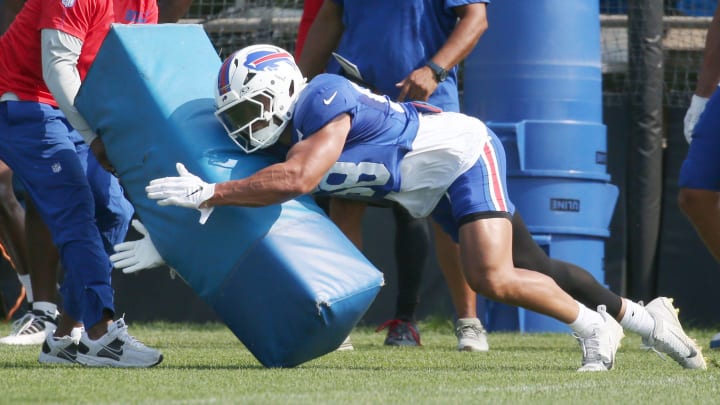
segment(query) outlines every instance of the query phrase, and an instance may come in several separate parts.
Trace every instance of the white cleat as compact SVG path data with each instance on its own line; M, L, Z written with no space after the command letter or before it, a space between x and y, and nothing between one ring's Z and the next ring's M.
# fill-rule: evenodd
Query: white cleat
M706 369L707 365L701 349L694 340L686 335L678 318L678 314L679 310L673 306L672 299L664 297L658 297L646 305L645 307L655 321L655 327L651 336L642 339L643 345L659 353L665 353L678 363L683 367L689 369Z
M616 352L624 335L623 329L619 323L611 316L607 313L604 304L597 307L597 312L603 317L604 322L596 327L588 338L584 338L574 334L582 349L583 353L582 366L577 370L581 372L592 371L604 371L611 370L614 366Z

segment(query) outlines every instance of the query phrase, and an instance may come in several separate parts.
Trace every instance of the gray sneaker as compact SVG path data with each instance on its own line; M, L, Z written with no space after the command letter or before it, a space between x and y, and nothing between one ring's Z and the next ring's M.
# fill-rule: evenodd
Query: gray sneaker
M108 332L96 340L91 340L86 333L82 334L78 346L77 360L86 366L97 367L132 367L145 368L152 367L160 363L163 359L161 352L146 346L128 334L126 325L122 317L108 326Z
M56 328L56 317L54 318L46 315L40 311L36 312L28 311L23 317L13 322L11 333L7 336L0 339L0 344L15 345L40 345L45 342L47 335L52 334Z
M605 305L599 305L597 311L604 319L603 323L597 326L589 337L583 338L577 334L573 334L579 342L583 352L582 366L577 370L581 372L590 371L604 371L611 370L614 366L616 352L624 335L623 328L611 315L607 314Z
M655 327L651 336L642 339L643 345L659 353L665 353L685 368L690 369L706 369L707 367L705 359L700 348L695 341L686 335L679 321L678 316L679 310L673 306L672 299L664 297L658 297L646 305L645 307L655 321Z
M78 343L80 330L79 328L73 329L72 336L66 336L58 338L55 337L51 334L48 335L43 345L38 361L44 364L65 364L69 365L78 364L82 364L78 359Z
M455 334L458 339L457 349L460 351L487 352L489 349L487 338L487 334L479 319L475 318L461 318L456 321L455 326Z

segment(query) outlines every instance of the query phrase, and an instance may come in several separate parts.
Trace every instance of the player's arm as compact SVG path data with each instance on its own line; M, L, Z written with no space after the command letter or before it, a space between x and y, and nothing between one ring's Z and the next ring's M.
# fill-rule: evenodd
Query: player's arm
M720 82L720 4L716 8L715 13L707 33L702 66L696 87L695 94L701 97L709 97L715 90Z
M217 184L214 196L204 203L207 207L225 205L262 206L280 203L313 191L340 156L347 135L350 129L350 116L346 114L341 114L315 133L291 147L284 162L272 165L245 179L229 181Z
M233 180L220 183L207 183L187 170L181 163L176 164L179 176L153 179L146 188L148 198L158 200L158 205L173 205L200 210L200 223L204 224L211 214L215 206L230 205L255 207L281 203L298 196L312 192L339 157L351 125L350 117L347 113L343 113L332 120L321 129L291 147L284 162L271 165L244 179Z
M342 8L335 1L327 0L323 3L317 15L308 32L301 55L297 64L303 74L310 80L317 75L323 72L331 56L332 51L336 49L344 30L342 22Z
M458 17L458 21L447 41L431 59L436 64L446 70L450 70L464 59L472 50L488 27L486 9L487 3L473 3L453 8ZM396 85L400 88L398 100L403 101L404 99L426 101L439 85L431 68L426 65L410 73L408 77Z
M44 81L61 109L71 124L82 136L89 146L97 136L73 104L81 84L81 81L77 66L82 48L83 41L76 37L55 29L43 29L41 33L41 46L43 73Z
M694 128L708 101L720 82L720 4L716 8L712 21L707 33L703 57L703 62L696 86L695 92L691 98L690 105L684 118L684 134L688 143L692 142L692 137Z
M104 145L76 108L74 102L80 87L81 81L77 66L82 48L83 41L76 37L61 31L53 29L42 29L41 34L41 47L43 78L58 105L74 129L78 131L85 141L91 148L96 157L106 170L113 171L105 153Z

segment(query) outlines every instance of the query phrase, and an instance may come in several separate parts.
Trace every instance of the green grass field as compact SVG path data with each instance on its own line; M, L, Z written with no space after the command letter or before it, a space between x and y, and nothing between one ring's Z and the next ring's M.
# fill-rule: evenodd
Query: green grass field
M704 345L708 371L684 371L674 362L641 349L639 336L628 334L618 352L616 369L603 373L576 373L581 354L575 339L568 334L537 334L495 333L490 335L491 352L485 353L457 353L449 321L435 320L420 324L423 348L395 348L382 346L384 335L362 326L352 332L355 351L331 353L292 369L266 369L249 353L226 327L218 324L130 324L130 332L147 344L162 349L165 361L153 369L102 369L40 365L37 361L40 348L0 346L0 404L70 403L115 404L144 403L204 404L329 403L460 403L687 404L720 403L720 352L707 351L707 345L715 330L689 330L690 334ZM7 335L10 325L0 323L0 335Z

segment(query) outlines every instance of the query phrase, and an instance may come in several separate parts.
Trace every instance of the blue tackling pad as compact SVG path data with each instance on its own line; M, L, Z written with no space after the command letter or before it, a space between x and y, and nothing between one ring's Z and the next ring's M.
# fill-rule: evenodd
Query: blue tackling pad
M280 158L262 153L246 155L231 141L214 115L214 87L221 62L201 25L164 24L160 25L113 25L83 83L75 105L104 141L108 155L140 217L162 257L218 315L257 359L266 367L292 367L335 350L365 313L383 284L382 273L363 256L308 196L264 208L216 207L206 224L200 226L198 210L176 207L162 207L146 197L144 189L151 179L176 175L175 162L183 162L189 171L210 183L246 177Z

